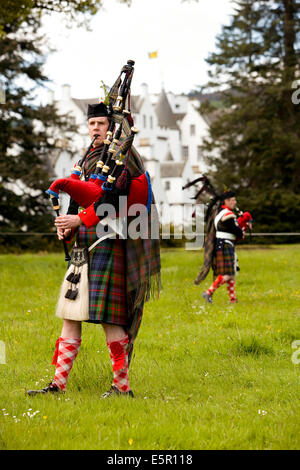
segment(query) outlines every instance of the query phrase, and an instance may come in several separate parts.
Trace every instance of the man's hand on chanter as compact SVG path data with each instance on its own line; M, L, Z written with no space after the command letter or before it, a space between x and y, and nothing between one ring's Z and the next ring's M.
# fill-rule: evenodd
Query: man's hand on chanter
M55 220L55 226L57 227L57 231L58 237L61 240L69 236L72 228L76 228L77 227L82 223L81 220L78 215L59 215Z

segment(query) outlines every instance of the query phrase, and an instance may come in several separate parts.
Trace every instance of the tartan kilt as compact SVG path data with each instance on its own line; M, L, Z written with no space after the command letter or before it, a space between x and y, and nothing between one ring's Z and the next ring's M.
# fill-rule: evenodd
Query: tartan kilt
M125 260L123 246L123 241L118 239L106 239L98 244L89 254L89 320L86 322L97 323L106 323L127 327L128 323L126 300ZM96 232L96 226L89 229L81 224L77 237L77 245L82 248L91 246L98 238Z
M222 275L226 275L235 276L235 251L234 246L227 243L224 243L223 249L219 249L215 250L215 252L213 260L212 265L214 276Z

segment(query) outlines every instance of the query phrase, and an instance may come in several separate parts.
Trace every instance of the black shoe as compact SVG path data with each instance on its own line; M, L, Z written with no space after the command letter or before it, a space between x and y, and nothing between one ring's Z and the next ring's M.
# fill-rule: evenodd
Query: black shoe
M213 295L206 293L208 292L204 292L203 291L202 296L208 303L213 303L212 296Z
M40 390L28 390L26 391L27 395L32 396L37 394L56 393L63 393L63 392L56 384L51 382L49 385L44 388Z
M132 390L130 390L126 392L122 392L116 387L112 385L109 391L108 391L101 395L101 398L108 398L112 396L129 396L133 398L134 398L134 394L133 394Z

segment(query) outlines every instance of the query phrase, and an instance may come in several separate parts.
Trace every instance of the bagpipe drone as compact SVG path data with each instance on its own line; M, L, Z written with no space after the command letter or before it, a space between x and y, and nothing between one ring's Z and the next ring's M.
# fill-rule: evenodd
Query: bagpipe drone
M96 165L96 170L90 177L88 181L82 180L84 163L92 148L94 142L98 136L96 134L90 145L83 157L72 170L70 177L66 178L61 178L54 181L46 192L50 195L51 201L56 214L59 215L59 190L68 193L73 200L82 207L86 208L99 199L104 191L115 191L115 189L122 190L126 186L127 178L127 168L130 151L135 136L138 131L133 125L133 122L130 109L130 87L134 71L134 60L128 60L126 64L122 67L120 74L109 92L109 102L108 109L110 123L99 158ZM65 240L63 240L66 261L70 260Z
M200 182L202 183L202 187L200 188L192 199L199 201L200 197L204 192L212 196L212 198L208 205L206 220L210 212L210 210L217 202L221 200L222 195L218 193L214 186L211 183L206 175L204 175L192 181L187 183L186 185L182 187L182 191L193 186ZM240 228L245 231L248 229L251 236L252 224L253 220L251 215L249 211L243 212L237 206L235 209L237 213L237 220ZM195 216L195 211L192 215Z

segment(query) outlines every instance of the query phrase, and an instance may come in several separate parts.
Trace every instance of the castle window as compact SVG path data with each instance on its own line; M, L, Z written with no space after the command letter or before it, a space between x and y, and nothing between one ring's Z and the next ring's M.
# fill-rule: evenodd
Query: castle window
M194 131L196 131L195 126L193 123L191 126L190 124L190 135L193 136L194 136L196 132Z
M188 146L183 146L182 149L182 155L184 160L186 160L188 158L189 154L189 150Z
M197 160L200 161L202 156L201 147L202 146L197 146Z

